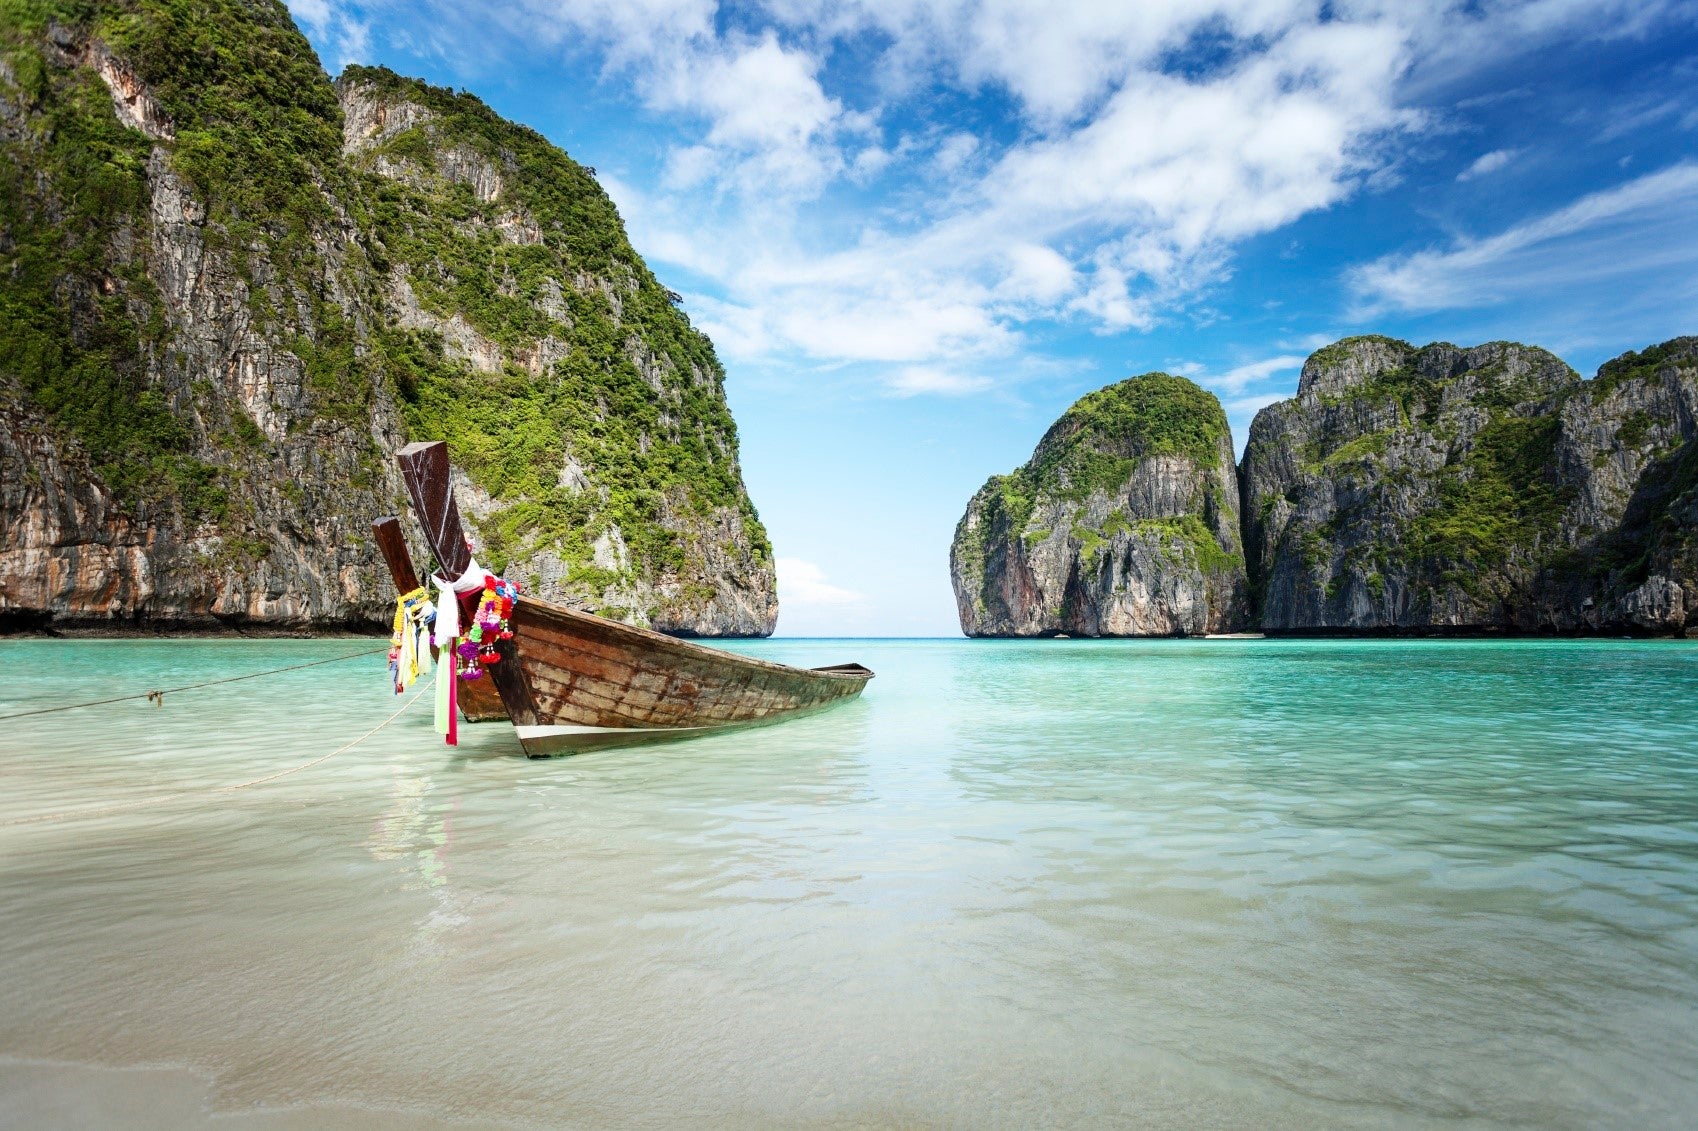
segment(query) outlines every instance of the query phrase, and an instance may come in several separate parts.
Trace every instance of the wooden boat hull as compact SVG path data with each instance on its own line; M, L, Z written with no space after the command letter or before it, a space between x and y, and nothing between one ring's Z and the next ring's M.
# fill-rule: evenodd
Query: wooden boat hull
M500 660L487 668L485 682L497 692L526 753L538 756L611 746L691 737L784 719L825 708L858 696L874 673L856 663L806 670L708 647L523 595L516 600L511 619L513 638L498 645ZM410 444L396 457L426 539L448 577L464 576L472 563L454 498L446 444L439 442Z
M874 673L858 665L801 669L703 646L536 599L520 597L513 614L513 661L521 675L533 722L514 717L516 732L527 754L540 755L697 736L788 718L827 707L859 695Z
M472 680L459 678L457 690L457 700L462 717L465 721L473 723L507 721L509 716L499 694L488 679Z
M657 744L720 735L783 723L802 716L830 709L853 695L809 708L800 708L761 719L711 726L689 727L639 727L627 728L599 727L568 724L513 728L527 756L537 758L568 755L628 746Z

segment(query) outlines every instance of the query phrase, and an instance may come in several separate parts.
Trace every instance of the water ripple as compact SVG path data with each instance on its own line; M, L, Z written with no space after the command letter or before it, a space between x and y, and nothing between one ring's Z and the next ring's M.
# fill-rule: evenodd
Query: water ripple
M0 773L0 821L139 797L170 798L158 808L0 830L0 1083L29 1079L37 1090L107 1087L92 1065L180 1065L208 1084L207 1112L298 1106L302 1126L366 1124L379 1111L511 1125L784 1124L1354 1126L1686 1126L1698 1092L1698 1019L1698 647L1682 642L873 642L738 644L786 663L859 659L881 673L860 703L747 734L544 762L523 760L505 727L471 727L458 750L439 745L422 708L348 754L258 790L206 793L322 755L395 709L377 665L314 670L198 695L10 722ZM347 641L0 643L0 712L335 655Z

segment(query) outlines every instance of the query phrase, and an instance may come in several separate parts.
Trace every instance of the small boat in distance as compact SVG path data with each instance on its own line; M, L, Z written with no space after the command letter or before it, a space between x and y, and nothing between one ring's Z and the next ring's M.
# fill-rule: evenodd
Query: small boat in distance
M857 697L875 673L856 663L803 669L719 650L590 614L528 595L519 596L510 619L513 637L497 646L502 658L485 670L527 755L536 757L614 746L707 735L742 726L769 723L814 711ZM409 444L397 456L415 513L445 578L465 575L472 562L453 493L447 444L438 441Z

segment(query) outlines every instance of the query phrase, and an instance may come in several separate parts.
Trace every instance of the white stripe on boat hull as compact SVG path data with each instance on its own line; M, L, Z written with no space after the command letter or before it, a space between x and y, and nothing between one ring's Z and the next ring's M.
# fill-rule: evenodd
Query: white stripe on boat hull
M527 754L538 755L564 753L694 737L735 728L736 724L720 726L646 728L616 728L581 725L541 725L515 726L514 730Z
M707 726L645 727L615 728L581 724L515 725L514 730L527 755L534 757L573 753L619 746L671 741L763 727L836 707L852 700L850 695L801 708L775 712L759 718L734 721Z

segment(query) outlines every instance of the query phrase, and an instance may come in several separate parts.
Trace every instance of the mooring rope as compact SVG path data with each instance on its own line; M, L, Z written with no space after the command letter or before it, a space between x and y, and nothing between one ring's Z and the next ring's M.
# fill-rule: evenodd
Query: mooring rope
M386 646L378 649L294 665L261 672L251 673L172 688L150 691L80 703L35 709L0 716L0 721L77 709L144 698L162 707L164 695L257 678L384 653L389 650Z
M427 692L422 688L390 716L357 738L331 752L290 768L244 782L202 790L187 790L120 804L0 820L0 827L53 822L141 809L190 797L234 792L276 781L319 765L338 755L354 748L395 721Z

